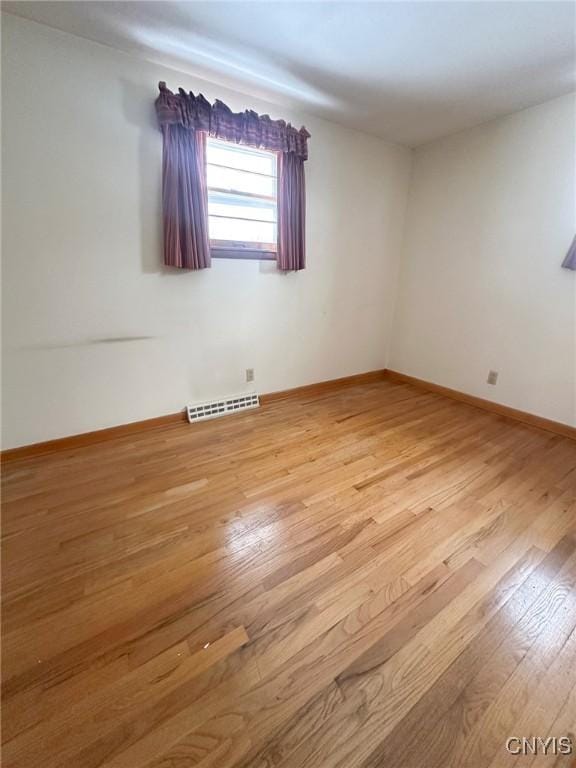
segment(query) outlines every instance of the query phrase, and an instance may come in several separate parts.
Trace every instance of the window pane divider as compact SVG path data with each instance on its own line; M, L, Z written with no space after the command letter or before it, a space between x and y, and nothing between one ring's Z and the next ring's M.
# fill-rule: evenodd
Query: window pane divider
M275 220L257 219L253 218L212 213L209 213L209 217L218 218L237 220L247 221L251 222L271 224L275 224L278 222Z
M276 196L266 196L253 193L245 192L239 190L233 189L229 189L217 187L208 187L208 192L216 192L247 197L260 200L276 203Z
M264 177L266 178L277 179L277 174L268 174L249 170L212 162L207 162L207 166L222 168L233 171Z

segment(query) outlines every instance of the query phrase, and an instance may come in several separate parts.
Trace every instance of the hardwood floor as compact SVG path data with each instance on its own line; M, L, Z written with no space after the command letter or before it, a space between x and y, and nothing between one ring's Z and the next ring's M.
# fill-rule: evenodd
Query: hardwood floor
M386 381L275 402L257 411L195 425L177 424L145 434L7 465L3 481L3 765L7 768L404 768L567 768L576 762L576 442L512 422L405 384ZM507 738L570 736L574 754L514 756L506 751Z

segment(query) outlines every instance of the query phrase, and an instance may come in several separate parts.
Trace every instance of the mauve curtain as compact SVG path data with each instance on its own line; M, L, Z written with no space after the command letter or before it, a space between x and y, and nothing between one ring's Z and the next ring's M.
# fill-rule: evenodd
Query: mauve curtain
M205 135L236 143L277 152L279 157L278 198L278 268L283 271L304 270L305 207L304 162L307 158L307 141L310 135L304 127L298 129L282 120L273 120L267 115L261 115L249 110L235 114L222 102L217 100L212 106L201 94L196 96L181 89L174 95L162 81L159 85L160 93L156 101L156 112L164 136L163 167L164 258L166 265L189 269L201 269L210 266L210 253L207 218L207 198L205 164Z
M576 270L576 236L575 236L563 262L562 267L572 270Z
M162 187L164 231L164 263L169 266L184 269L197 270L210 267L211 262L208 232L206 175L205 170L205 134L200 131L190 130L178 124L166 124L162 126L163 138L163 182Z
M278 223L277 266L282 271L297 271L305 268L305 189L304 160L293 153L281 153L279 157L278 170Z

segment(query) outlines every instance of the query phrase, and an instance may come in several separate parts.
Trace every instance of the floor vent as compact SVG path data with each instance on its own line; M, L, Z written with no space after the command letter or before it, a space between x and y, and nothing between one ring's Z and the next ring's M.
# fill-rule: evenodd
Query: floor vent
M259 398L257 394L248 394L235 397L201 403L187 406L187 416L190 423L217 417L225 415L233 412L255 408L259 407Z

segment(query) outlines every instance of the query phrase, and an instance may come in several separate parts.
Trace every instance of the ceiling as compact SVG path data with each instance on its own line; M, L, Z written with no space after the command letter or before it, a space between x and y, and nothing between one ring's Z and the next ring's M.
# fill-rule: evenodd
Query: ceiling
M575 5L570 2L291 2L287 1L169 2L3 2L3 9L48 25L144 57L276 103L291 106L411 147L572 91L576 88Z

